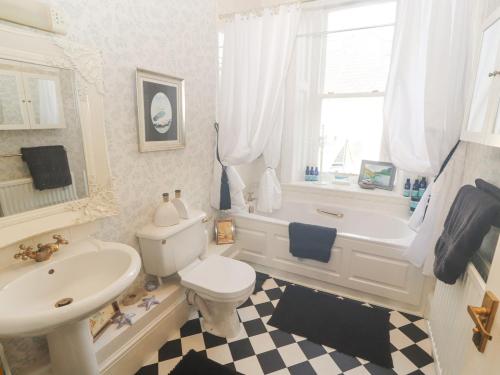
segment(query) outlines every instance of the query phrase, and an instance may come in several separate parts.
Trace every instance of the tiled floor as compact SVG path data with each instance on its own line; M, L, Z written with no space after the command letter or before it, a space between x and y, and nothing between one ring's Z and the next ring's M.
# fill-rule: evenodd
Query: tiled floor
M266 324L288 283L277 279L269 278L264 283L261 291L254 295L237 310L244 327L238 337L227 340L202 331L200 319L197 314L182 327L177 336L168 341L159 351L136 375L167 375L187 352L191 349L204 353L211 359L236 369L240 373L248 375L270 374L281 375L287 374L298 375L320 374L328 375L343 374L348 375L423 374L427 375L434 374L433 361L431 354L431 344L426 332L426 323L424 319L392 310L390 315L391 329L390 333L394 370L386 369L367 361L338 352L331 348L313 343L301 337L283 332Z

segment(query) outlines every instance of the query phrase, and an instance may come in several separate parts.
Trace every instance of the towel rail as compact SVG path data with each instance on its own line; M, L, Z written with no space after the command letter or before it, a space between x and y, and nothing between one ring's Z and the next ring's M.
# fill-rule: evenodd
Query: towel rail
M17 157L21 157L23 156L22 153L11 153L9 154L0 154L0 158ZM66 150L66 147L63 148Z
M342 213L331 212L320 209L315 210L319 213L325 214L339 218L343 218L344 216L344 214Z
M0 157L4 158L9 157L20 157L23 155L20 153L15 153L11 154L0 154Z

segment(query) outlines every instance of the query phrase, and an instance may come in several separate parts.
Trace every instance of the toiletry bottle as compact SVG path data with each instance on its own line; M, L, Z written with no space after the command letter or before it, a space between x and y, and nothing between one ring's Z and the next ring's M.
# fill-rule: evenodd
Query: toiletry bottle
M415 210L419 202L419 188L420 186L419 181L420 180L416 179L413 185L411 193L410 210L412 213Z
M314 172L314 181L319 181L319 172L318 167L315 167Z
M403 195L405 197L409 197L410 195L411 187L411 183L410 178L407 178L404 186Z
M180 218L184 219L188 219L190 216L190 211L189 207L185 201L181 197L181 190L175 190L175 197L172 201L173 204L177 210L180 217Z
M164 192L163 197L163 201L156 210L154 217L154 224L157 226L163 227L175 225L179 223L179 214L173 203L169 201L169 194Z
M310 170L309 166L306 166L305 177L305 181L310 181Z
M427 184L426 177L422 177L421 182L420 180L419 191L419 200L423 196L427 187Z
M416 198L418 199L419 190L420 186L419 180L417 179L415 179L411 192L411 198Z

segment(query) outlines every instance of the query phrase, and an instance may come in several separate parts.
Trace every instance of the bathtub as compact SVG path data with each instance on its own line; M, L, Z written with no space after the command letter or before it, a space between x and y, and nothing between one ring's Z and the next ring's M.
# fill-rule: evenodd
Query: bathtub
M281 209L269 215L243 213L235 214L237 258L241 260L312 279L408 305L420 305L424 278L419 270L405 260L402 254L412 241L414 234L407 226L407 221L395 214L380 213L366 209L356 208L356 204L344 205L321 203L317 201L295 201L285 200ZM299 222L337 228L338 234L332 250L332 256L328 263L294 257L289 253L288 222Z

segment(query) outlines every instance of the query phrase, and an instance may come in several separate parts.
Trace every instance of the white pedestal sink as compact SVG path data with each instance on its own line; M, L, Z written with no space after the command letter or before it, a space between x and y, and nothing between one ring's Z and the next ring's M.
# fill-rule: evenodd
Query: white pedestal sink
M16 265L2 273L0 280L0 305L2 309L0 316L0 337L47 335L51 359L52 373L56 375L95 375L99 373L88 323L88 317L118 297L135 279L141 269L141 260L136 250L124 244L88 240L64 247L47 262Z

